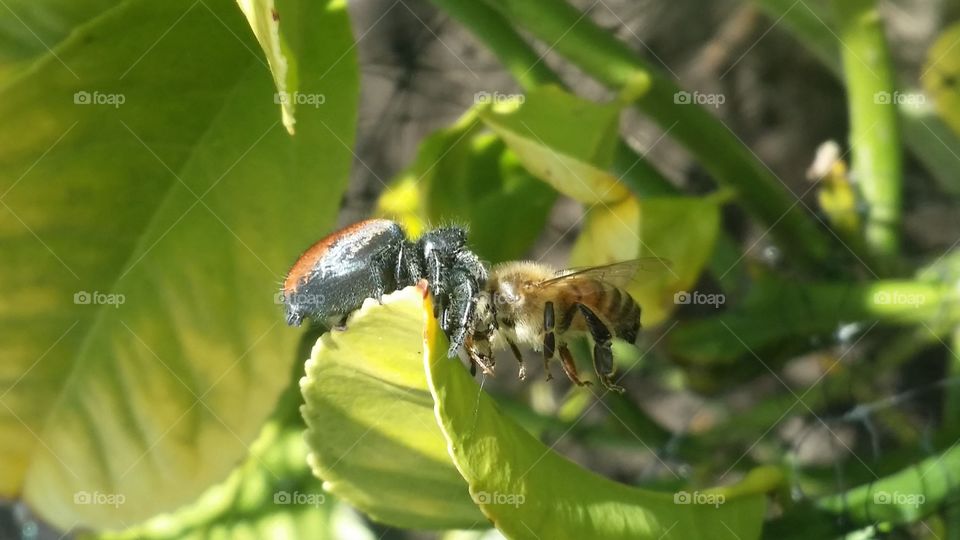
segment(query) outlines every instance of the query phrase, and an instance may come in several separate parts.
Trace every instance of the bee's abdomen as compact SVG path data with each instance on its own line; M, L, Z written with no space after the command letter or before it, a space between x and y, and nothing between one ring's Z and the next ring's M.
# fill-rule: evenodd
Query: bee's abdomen
M616 337L620 338L632 343L636 340L639 330L641 309L628 292L622 289L607 285L603 301L602 312L610 322Z

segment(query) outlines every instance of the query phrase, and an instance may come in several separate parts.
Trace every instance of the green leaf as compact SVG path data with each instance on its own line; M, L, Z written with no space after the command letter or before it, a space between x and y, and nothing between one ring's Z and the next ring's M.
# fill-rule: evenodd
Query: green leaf
M508 537L517 539L568 538L642 539L647 538L759 538L766 503L762 494L782 481L778 473L763 469L737 486L694 492L663 493L638 489L612 481L582 468L548 448L499 411L492 399L482 391L461 365L445 357L446 340L434 318L427 317L424 359L431 391L436 402L436 414L455 464L470 486L470 493L489 520ZM422 311L429 313L433 309L428 299Z
M0 18L0 81L9 80L13 74L27 67L39 57L50 54L49 47L61 42L76 27L98 16L115 5L117 0L4 0Z
M627 288L642 308L642 326L653 326L667 318L677 306L674 295L692 294L691 289L711 256L719 228L722 194L704 198L672 197L646 199L642 201L629 197L618 203L596 205L588 210L582 229L571 254L571 266L599 265L642 257L656 257L668 261L668 265L656 263L648 264Z
M483 131L475 111L470 111L454 125L431 134L422 143L414 163L394 180L379 200L379 214L401 221L411 235L419 235L429 224L462 223L469 225L471 248L487 261L497 262L520 258L528 251L543 229L556 196L555 192L526 171L513 153L493 134Z
M210 488L192 504L173 513L156 516L143 524L121 532L96 535L101 540L232 538L237 539L282 538L309 538L319 540L344 538L373 539L374 535L360 521L355 513L323 491L322 483L313 476L306 463L307 448L302 436L304 425L298 412L299 392L291 392L283 398L282 414L274 416L264 427L256 441L251 446L250 455L225 481Z
M157 2L134 0L119 2L75 28L12 79L0 84L0 228L2 235L0 338L4 363L0 379L0 497L22 497L44 519L61 528L118 528L186 503L223 477L247 452L285 384L287 362L293 362L297 333L282 326L273 293L294 255L332 225L347 178L356 111L357 69L348 19L341 6L302 1L292 27L305 27L289 44L301 67L301 90L326 94L328 106L299 110L297 138L288 137L276 117L270 73L236 4L230 0Z
M623 103L599 104L582 99L552 85L538 88L529 92L519 107L486 107L479 110L480 117L514 152L527 170L565 195L585 203L612 202L621 200L629 195L629 190L611 173L618 137L619 116Z
M290 55L284 34L287 24L280 25L281 13L273 0L237 0L238 3L264 52L272 74L277 91L276 95L282 111L283 124L291 135L295 133L295 106L301 95L298 90L297 81L297 67L296 58ZM284 11L284 15L295 22L298 13Z
M960 58L954 49L960 38L960 23L952 25L943 31L928 51L926 64L920 80L927 92L933 99L940 115L956 134L960 135L960 85Z
M449 459L445 441L434 418L433 403L423 369L423 331L425 320L433 316L423 311L422 294L414 287L384 296L382 305L371 299L349 318L347 331L331 331L319 339L306 366L306 375L301 384L305 404L302 411L308 426L306 438L311 451L309 460L315 474L323 479L326 489L368 514L375 520L398 527L427 529L470 528L485 522L470 498L465 483Z

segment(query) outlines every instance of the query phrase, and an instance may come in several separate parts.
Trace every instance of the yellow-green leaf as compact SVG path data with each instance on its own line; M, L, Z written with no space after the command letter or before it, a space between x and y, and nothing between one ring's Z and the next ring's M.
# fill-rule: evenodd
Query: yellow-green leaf
M286 383L299 333L283 327L275 289L296 253L332 226L347 179L356 116L357 66L347 12L324 2L297 1L301 15L290 24L325 28L292 44L292 53L302 60L301 83L315 92L321 88L339 106L302 111L298 138L288 137L277 117L270 73L239 9L233 0L130 0L72 20L81 21L12 79L0 82L0 238L0 357L0 498L22 498L40 518L59 528L117 529L183 505L223 478L246 454Z
M274 99L281 107L283 123L289 133L294 135L295 113L296 102L300 99L297 84L297 67L296 58L290 55L280 24L281 13L273 0L237 0L238 3L264 52L272 74L277 91ZM285 11L285 15L293 20L299 14Z
M571 255L571 266L599 265L642 257L657 257L669 261L669 265L653 264L641 271L627 288L642 308L641 322L645 326L653 326L663 321L686 299L709 298L691 290L710 257L719 228L721 196L703 198L670 197L646 199L642 201L629 197L618 203L593 206L587 213L581 233L576 242ZM709 297L719 301L719 297Z
M925 89L935 102L936 108L940 115L956 134L960 134L960 55L955 47L960 39L960 22L945 29L930 48L927 54L927 61L921 79Z
M436 417L447 440L450 456L469 485L473 499L494 525L508 537L514 539L570 538L639 539L675 538L688 540L727 538L744 540L759 537L766 504L763 493L775 487L782 479L776 471L762 470L737 486L699 491L657 492L639 489L616 482L584 469L553 451L500 412L492 398L482 391L463 366L445 357L447 341L434 318L427 317L424 361L432 394L436 402ZM429 313L433 306L427 298L423 311Z
M434 418L433 403L423 369L423 328L429 315L423 309L420 289L411 287L384 297L382 306L372 299L350 317L347 331L332 331L320 337L306 366L306 375L301 384L304 400L303 414L308 426L306 437L311 451L309 460L315 474L323 479L326 489L360 509L376 520L399 527L429 529L473 527L484 523L484 518L471 501L466 485L449 459L445 441Z
M555 86L546 86L529 91L521 105L510 108L487 107L479 110L480 116L492 130L496 132L530 172L562 193L584 203L610 202L619 201L629 195L629 190L609 171L612 165L618 136L619 116L623 103L597 104L570 94Z

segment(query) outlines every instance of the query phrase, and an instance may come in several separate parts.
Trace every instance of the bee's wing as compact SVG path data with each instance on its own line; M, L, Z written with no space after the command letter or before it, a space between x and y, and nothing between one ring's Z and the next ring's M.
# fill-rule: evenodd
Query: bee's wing
M597 279L619 287L625 286L636 277L638 272L662 272L668 270L671 265L670 261L656 257L644 257L641 258L598 266L578 267L563 270L561 274L540 282L540 286L549 286L561 283L569 279L584 278Z

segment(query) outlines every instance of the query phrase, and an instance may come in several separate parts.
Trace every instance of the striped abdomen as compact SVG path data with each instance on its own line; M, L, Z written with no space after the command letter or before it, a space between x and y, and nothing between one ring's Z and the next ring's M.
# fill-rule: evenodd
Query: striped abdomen
M571 279L564 285L566 293L568 305L575 308L575 303L581 303L586 306L607 323L615 336L631 343L636 340L640 326L641 308L627 291L604 281L593 279ZM569 317L573 317L575 310L568 308ZM564 321L569 325L571 321ZM575 327L581 326L575 323Z

